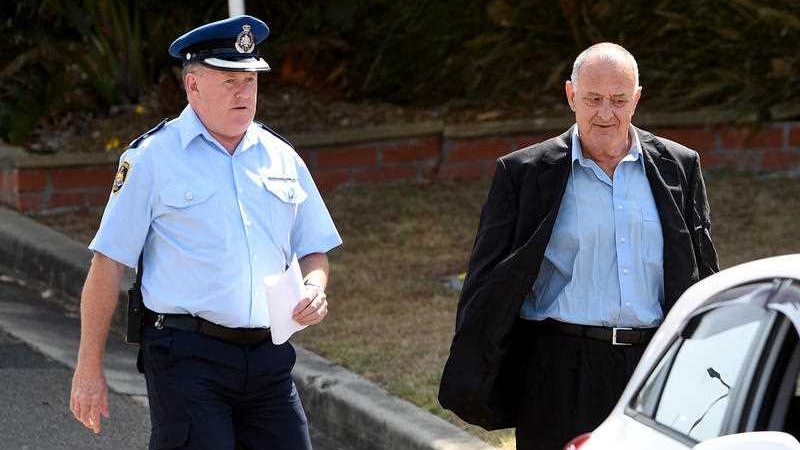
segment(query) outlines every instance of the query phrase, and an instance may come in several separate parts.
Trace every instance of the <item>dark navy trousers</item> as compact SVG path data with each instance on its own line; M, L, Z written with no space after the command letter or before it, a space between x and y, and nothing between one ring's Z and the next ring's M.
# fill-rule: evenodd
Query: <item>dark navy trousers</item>
M146 377L151 416L152 431L149 450L171 449L194 450L298 450L311 449L306 416L291 376L291 370L295 361L295 351L289 343L276 346L269 341L254 346L238 345L193 332L170 329L158 330L151 326L145 326L140 353L140 369Z
M609 414L616 404L645 349L646 345L614 346L610 343L588 338L569 335L539 325L535 322L520 320L519 342L515 342L524 360L522 370L523 390L518 398L520 402L516 430L516 450L562 450L567 442L580 434L593 431Z

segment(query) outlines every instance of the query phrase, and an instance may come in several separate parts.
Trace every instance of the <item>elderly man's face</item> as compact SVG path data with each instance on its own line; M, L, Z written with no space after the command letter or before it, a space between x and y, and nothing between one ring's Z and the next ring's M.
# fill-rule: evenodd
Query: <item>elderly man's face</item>
M582 66L578 75L577 86L567 80L566 87L567 98L575 113L582 147L588 156L601 155L617 155L627 152L629 148L628 133L631 120L641 94L641 88L636 86L634 71L630 65L622 62L604 60L590 56Z
M216 70L205 67L201 67L186 76L187 95L190 103L208 130L225 146L224 140L238 142L253 119L256 111L257 85L257 74L252 72L236 72Z

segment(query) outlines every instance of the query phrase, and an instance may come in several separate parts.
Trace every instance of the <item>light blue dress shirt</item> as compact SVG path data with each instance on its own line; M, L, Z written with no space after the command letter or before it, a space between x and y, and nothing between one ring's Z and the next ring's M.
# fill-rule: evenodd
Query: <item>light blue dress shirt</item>
M630 132L632 145L629 152L617 166L612 180L593 160L583 156L576 125L572 130L571 173L537 279L521 310L521 317L530 320L553 319L569 323L615 327L655 327L663 320L663 238L657 209L645 172L641 144L632 127Z
M283 272L295 254L299 259L311 253L326 252L341 244L341 239L305 164L291 147L275 135L255 124L251 124L232 156L212 136L189 105L180 115L121 156L120 163L130 165L122 188L110 195L100 227L89 248L130 267L136 267L140 253L144 248L143 299L147 307L156 312L193 314L224 326L254 328L271 326L263 278Z

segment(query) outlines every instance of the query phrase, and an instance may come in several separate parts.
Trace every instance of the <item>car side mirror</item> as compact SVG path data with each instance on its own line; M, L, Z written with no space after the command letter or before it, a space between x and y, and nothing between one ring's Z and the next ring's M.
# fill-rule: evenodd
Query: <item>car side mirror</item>
M783 432L763 431L761 432L751 432L728 435L707 440L694 446L692 450L751 450L755 449L762 450L800 450L800 443L791 435Z

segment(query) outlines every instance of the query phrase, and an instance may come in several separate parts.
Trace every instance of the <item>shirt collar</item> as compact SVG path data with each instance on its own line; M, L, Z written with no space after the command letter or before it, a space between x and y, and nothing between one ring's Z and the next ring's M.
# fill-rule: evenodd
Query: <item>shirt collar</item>
M180 128L181 149L185 149L197 136L202 136L207 140L218 144L217 140L213 137L204 125L197 114L190 105L187 104L178 119L182 124ZM234 154L242 152L259 143L257 136L258 125L251 123L245 133L241 141Z
M238 150L242 152L247 150L252 147L259 144L261 142L259 138L258 139L260 127L252 121L246 130L243 137Z
M197 136L204 135L208 138L211 137L194 110L192 108L188 103L178 118L181 123L181 126L177 128L180 130L180 144L182 149L185 149Z
M574 164L577 160L578 163L585 167L591 159L584 156L581 146L577 124L572 127L571 136L572 143L571 148L571 159ZM621 161L641 161L643 165L643 158L640 158L642 151L641 143L637 133L632 125L629 125L629 135L631 138L631 146L628 153Z

